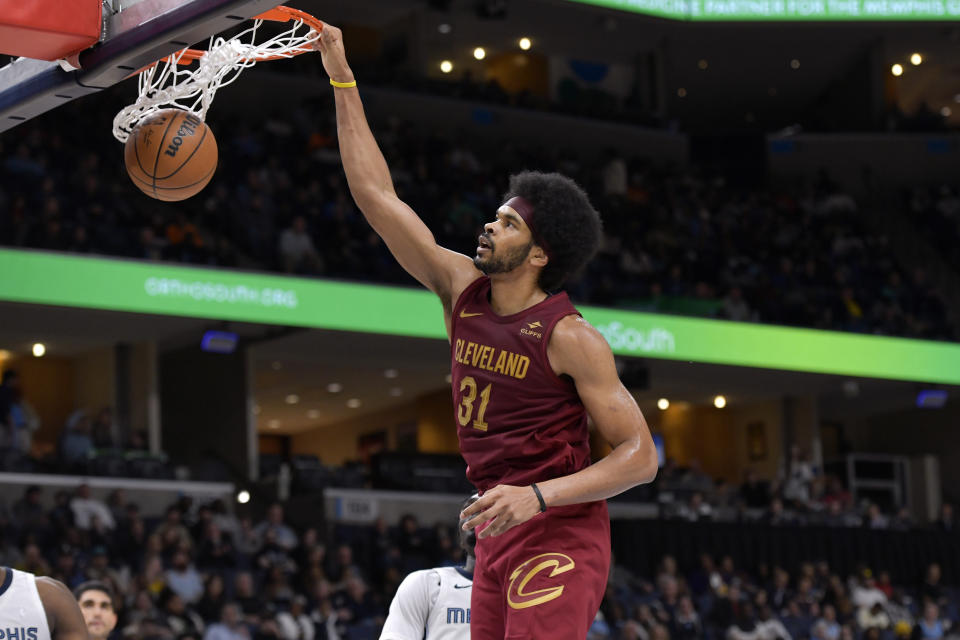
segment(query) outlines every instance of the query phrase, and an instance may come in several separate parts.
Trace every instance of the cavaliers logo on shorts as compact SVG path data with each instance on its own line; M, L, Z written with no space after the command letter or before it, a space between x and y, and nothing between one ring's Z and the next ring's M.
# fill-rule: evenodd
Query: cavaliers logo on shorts
M510 574L507 598L509 606L514 609L522 609L539 605L560 597L564 591L566 576L557 581L556 577L575 569L575 561L563 553L544 553L533 557L523 562Z

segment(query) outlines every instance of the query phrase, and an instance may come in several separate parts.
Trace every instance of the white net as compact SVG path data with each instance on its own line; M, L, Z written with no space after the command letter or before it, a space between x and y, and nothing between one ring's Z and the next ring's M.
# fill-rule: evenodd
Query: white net
M259 19L254 21L252 26L232 38L211 37L207 52L198 60L198 67L193 69L179 64L186 51L179 52L141 72L139 76L139 96L136 102L120 111L113 121L113 133L116 139L124 143L140 122L163 108L179 108L192 112L203 120L219 88L235 81L243 70L265 59L291 58L301 53L320 37L310 25L296 19L288 30L261 43L256 43L256 35L264 21Z

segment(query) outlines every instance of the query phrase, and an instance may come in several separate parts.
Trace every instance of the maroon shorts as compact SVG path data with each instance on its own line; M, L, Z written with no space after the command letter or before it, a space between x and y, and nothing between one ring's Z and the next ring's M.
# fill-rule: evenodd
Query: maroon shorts
M610 525L606 501L552 508L497 537L478 539L471 605L471 640L583 640L600 606L607 583L610 561Z

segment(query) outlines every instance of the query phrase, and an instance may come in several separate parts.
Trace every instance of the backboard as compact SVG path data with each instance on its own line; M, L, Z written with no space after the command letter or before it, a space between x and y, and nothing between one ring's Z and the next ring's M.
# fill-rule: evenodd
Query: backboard
M101 41L78 54L79 69L67 70L58 62L18 58L0 69L0 133L72 100L107 88L129 77L137 71L165 56L197 43L281 4L283 0L104 0Z

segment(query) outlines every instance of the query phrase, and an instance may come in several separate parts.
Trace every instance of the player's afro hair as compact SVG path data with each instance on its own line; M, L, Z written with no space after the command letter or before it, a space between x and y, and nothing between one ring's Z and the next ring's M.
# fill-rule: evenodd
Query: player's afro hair
M545 173L537 171L524 171L510 177L508 190L504 197L504 201L519 195L528 200L533 207L534 227L549 249L549 261L541 273L538 284L544 291L554 291L583 268L595 254L599 248L602 236L602 223L598 212L593 208L585 191L573 180L558 173Z

